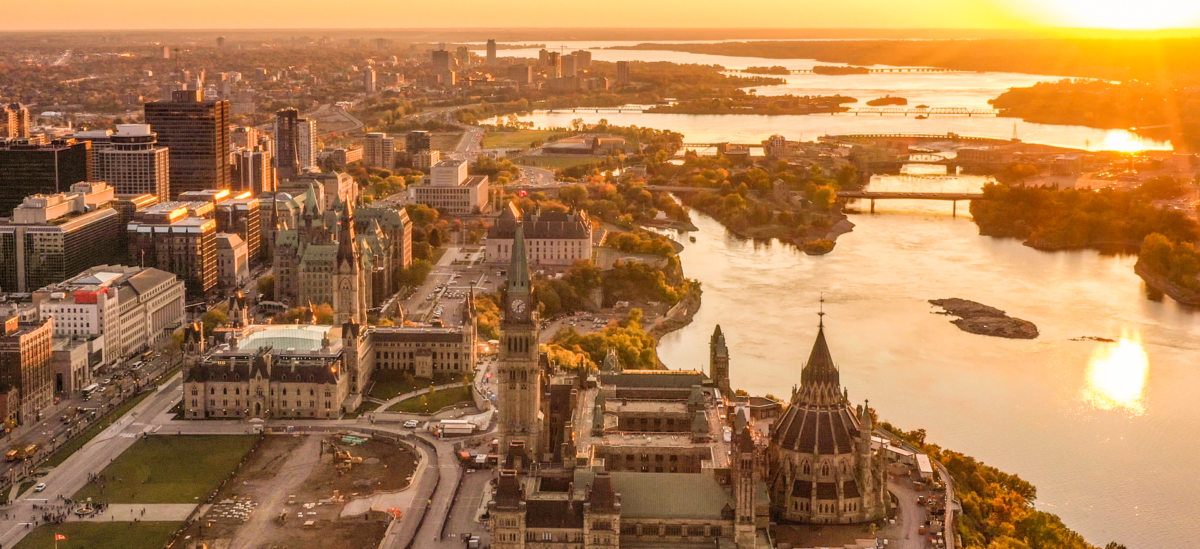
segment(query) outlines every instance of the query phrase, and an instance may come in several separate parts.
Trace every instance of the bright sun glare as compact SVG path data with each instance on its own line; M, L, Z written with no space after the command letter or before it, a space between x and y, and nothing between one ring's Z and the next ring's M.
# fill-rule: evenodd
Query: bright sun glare
M1195 26L1200 20L1200 0L1046 0L1031 3L1037 9L1048 10L1057 24L1075 27L1139 30L1148 30L1168 28L1181 28Z
M1094 409L1098 410L1123 412L1135 417L1146 414L1144 391L1149 371L1149 360L1140 340L1122 337L1115 345L1109 344L1098 347L1089 361L1086 384L1082 391L1083 400Z

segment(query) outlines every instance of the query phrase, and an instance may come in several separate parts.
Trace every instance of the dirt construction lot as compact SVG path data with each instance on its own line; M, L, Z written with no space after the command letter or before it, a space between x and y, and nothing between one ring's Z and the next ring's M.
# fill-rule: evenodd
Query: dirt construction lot
M354 549L377 546L393 517L381 512L342 517L342 511L348 501L380 491L398 491L408 486L416 467L417 456L408 447L389 442L372 440L358 445L343 444L340 436L316 436L268 435L260 449L218 496L203 518L184 535L192 535L186 547L199 547L202 541L210 549ZM347 470L345 451L349 451L352 462Z

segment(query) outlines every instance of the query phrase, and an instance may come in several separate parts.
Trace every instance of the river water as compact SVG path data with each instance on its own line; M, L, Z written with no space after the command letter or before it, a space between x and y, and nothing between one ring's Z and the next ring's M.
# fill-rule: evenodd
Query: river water
M850 215L857 228L840 237L832 254L812 258L787 245L741 240L710 218L693 211L695 244L681 236L684 271L704 284L703 304L692 324L662 339L658 354L672 368L707 368L709 334L720 323L730 345L732 385L754 393L789 397L816 335L819 300L824 295L828 341L852 400L869 399L881 417L907 429L926 428L930 442L960 451L1026 479L1038 487L1038 507L1056 514L1095 545L1117 540L1133 549L1196 547L1200 538L1200 404L1200 313L1170 301L1149 299L1144 283L1133 273L1134 257L1102 255L1093 251L1039 252L1012 240L981 237L962 204L953 218L950 204L879 200L875 214ZM539 125L566 125L572 117L669 129L683 133L687 142L757 142L774 133L810 140L822 133L945 133L1011 137L1013 119L923 119L834 116L718 116L543 113L525 117ZM871 98L882 93L924 98L931 106L978 106L978 97L994 97L1005 88L1047 78L990 74L927 75L903 74L862 77L789 77L786 87L794 94L819 90ZM926 302L948 296L974 300L1036 323L1042 332L1037 340L1007 340L964 333ZM1170 147L1117 131L1017 123L1018 136L1028 141L1092 148ZM725 58L668 52L593 50L596 60L640 59L721 64L730 68L758 65L812 66L813 61ZM873 178L873 190L977 190L985 178L927 179L928 171L915 167L904 175ZM1112 343L1081 339L1087 337L1110 338Z

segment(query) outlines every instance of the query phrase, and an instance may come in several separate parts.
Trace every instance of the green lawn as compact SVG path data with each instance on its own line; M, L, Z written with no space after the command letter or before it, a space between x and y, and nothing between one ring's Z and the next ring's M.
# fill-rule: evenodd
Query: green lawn
M56 525L43 525L36 528L14 547L17 549L104 549L159 549L163 547L171 534L183 526L181 522L139 522L135 523L91 522L70 522ZM55 533L66 536L66 540L55 543Z
M401 401L386 410L392 412L415 413L432 413L449 406L462 402L473 401L470 386L441 389L432 395L422 395ZM422 406L422 399L428 397L428 406Z
M521 130L517 131L494 131L486 133L481 144L485 148L529 148L534 141L544 141L552 135L559 132L547 130Z
M63 445L44 463L48 466L55 467L59 465L81 448L88 442L117 420L124 416L135 406L148 396L154 391L147 391L136 396L125 403L99 421L91 424L82 434Z
M237 468L243 458L256 444L260 437L249 435L208 436L150 436L140 439L100 473L107 480L104 485L97 481L90 482L72 497L79 500L89 497L109 503L199 503Z
M419 380L411 376L404 376L399 370L376 370L371 378L374 383L368 396L375 399L387 400L403 394L417 390L428 386L428 380Z
M568 157L546 156L539 155L535 156L522 156L511 159L515 164L522 165L540 167L550 169L563 169L602 161L602 158L586 157Z

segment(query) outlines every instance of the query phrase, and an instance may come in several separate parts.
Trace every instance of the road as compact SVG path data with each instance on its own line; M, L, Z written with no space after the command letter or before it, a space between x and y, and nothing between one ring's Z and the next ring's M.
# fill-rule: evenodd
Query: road
M89 474L97 473L136 442L137 438L161 426L152 423L182 397L182 374L176 374L172 379L136 406L126 415L96 437L64 462L41 479L47 486L43 493L30 490L3 508L4 519L0 521L0 547L12 547L40 523L41 511L33 509L35 505L44 506L58 501L60 497L71 497L87 483Z

